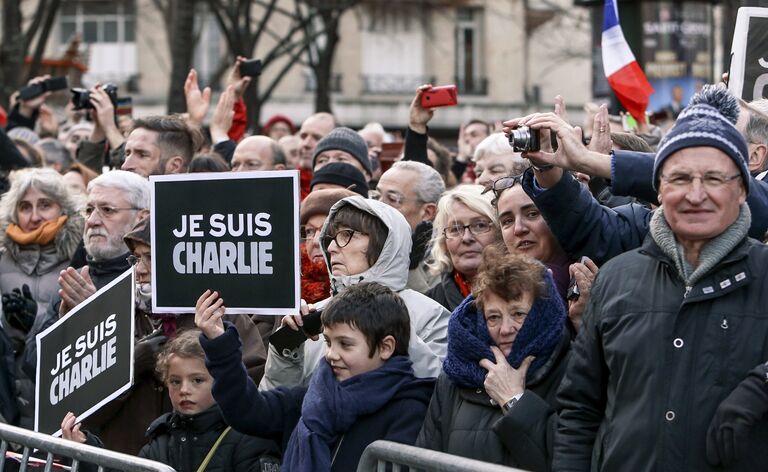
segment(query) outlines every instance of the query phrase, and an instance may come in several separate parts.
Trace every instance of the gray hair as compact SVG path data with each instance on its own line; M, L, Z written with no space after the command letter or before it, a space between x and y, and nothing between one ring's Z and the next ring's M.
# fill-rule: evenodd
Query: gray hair
M755 110L750 110L749 117L746 125L744 134L747 141L752 143L768 145L768 99L759 99L749 103L749 107Z
M271 144L272 157L272 161L273 166L280 165L286 166L287 164L286 156L281 146L277 142L273 140Z
M498 238L500 234L496 213L491 203L492 193L484 193L484 187L480 185L464 184L455 187L444 194L439 201L437 213L433 225L433 236L431 253L433 262L428 265L432 272L438 274L450 271L454 269L450 254L447 247L444 231L453 216L453 203L462 203L471 210L489 219L493 225Z
M415 189L417 197L422 203L437 203L445 189L445 183L439 173L432 167L422 163L413 161L398 161L392 165L391 169L399 169L412 171L418 174L419 178L419 182Z
M100 175L88 183L87 192L90 193L95 187L110 188L115 188L122 191L128 203L131 207L142 209L149 209L150 203L150 185L148 180L132 172L117 170L113 170Z
M30 188L34 188L46 195L60 205L63 214L69 217L81 218L78 212L82 207L84 203L82 196L70 190L60 174L51 168L28 168L15 171L10 174L11 188L0 198L0 227L5 228L11 223L18 224L16 208L19 202Z
M496 133L492 133L481 141L477 146L473 157L473 161L476 161L488 155L495 155L508 156L515 161L515 167L526 165L528 161L522 158L519 153L515 153L509 143L508 139L504 133L500 132Z
M73 160L69 150L61 142L54 138L43 138L36 144L42 152L44 161L47 166L51 166L54 164L60 164L61 172L65 172L71 167Z

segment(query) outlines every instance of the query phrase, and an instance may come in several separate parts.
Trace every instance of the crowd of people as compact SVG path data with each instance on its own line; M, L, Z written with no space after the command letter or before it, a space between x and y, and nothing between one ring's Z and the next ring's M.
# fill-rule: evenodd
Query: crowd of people
M330 113L313 113L296 126L288 116L273 115L256 134L246 132L244 92L251 78L239 76L239 57L215 105L191 70L184 87L187 114L118 118L113 102L100 84L90 88L90 109L67 108L60 123L46 101L50 91L26 101L14 96L0 140L3 192L0 202L0 350L0 421L29 428L34 424L37 335L133 266L136 281L134 380L131 389L81 422L74 411L60 420L63 438L168 463L178 471L354 471L366 446L383 439L531 471L766 470L768 457L768 306L768 250L764 243L768 221L768 99L745 104L720 84L705 86L669 124L643 124L635 133L618 130L605 105L590 109L585 127L570 123L563 97L555 97L554 108L496 123L475 119L461 126L454 151L430 137L428 124L438 109L422 108L420 96L432 86L419 87L411 103L401 157L394 163L382 159L382 146L393 137L377 122L354 131ZM226 314L220 286L192 296L196 313L153 314L149 176L192 172L298 170L300 185L301 312L286 317ZM305 320L319 312L323 330L294 349L274 347L269 338L279 328L303 331ZM516 152L509 140L513 131L539 133L541 148Z

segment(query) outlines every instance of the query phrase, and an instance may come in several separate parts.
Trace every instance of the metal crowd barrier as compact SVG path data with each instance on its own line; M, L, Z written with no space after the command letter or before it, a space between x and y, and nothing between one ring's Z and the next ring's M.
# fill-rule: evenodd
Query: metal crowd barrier
M12 460L5 457L11 443L23 446L19 468L19 472L27 472L31 453L36 449L46 454L44 472L53 471L53 461L54 455L72 459L71 472L77 472L81 463L88 463L98 467L98 472L103 472L107 469L130 472L176 472L173 468L164 464L121 453L77 443L59 438L0 423L0 472L5 472L6 463Z
M372 442L365 450L358 465L357 472L383 472L387 470L394 472L400 472L405 466L411 472L524 472L522 470L430 450L383 440Z

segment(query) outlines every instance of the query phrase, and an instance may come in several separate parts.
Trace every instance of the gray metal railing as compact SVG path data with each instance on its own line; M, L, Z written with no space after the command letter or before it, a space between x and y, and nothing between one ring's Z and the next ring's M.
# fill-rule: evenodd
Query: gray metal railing
M26 472L31 452L36 449L43 452L46 456L45 472L52 471L54 455L72 459L72 471L77 472L81 463L88 463L98 467L98 472L104 472L106 467L112 470L136 472L176 472L172 467L157 462L104 449L94 447L4 424L0 424L0 472L4 471L6 461L5 457L10 444L17 444L23 447L20 472Z
M356 472L383 472L389 464L393 472L399 472L404 467L408 467L410 472L422 471L427 472L524 472L522 470L485 462L426 449L401 444L388 441L379 440L369 445L364 451Z

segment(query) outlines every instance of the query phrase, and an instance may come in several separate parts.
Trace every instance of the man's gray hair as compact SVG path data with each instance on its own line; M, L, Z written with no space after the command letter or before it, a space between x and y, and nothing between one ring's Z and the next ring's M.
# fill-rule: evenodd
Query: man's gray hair
M418 174L419 178L419 182L415 189L416 194L419 200L424 203L437 203L445 189L445 184L439 173L432 167L422 163L414 161L398 161L392 165L391 169L399 169L412 171Z
M71 167L73 160L69 150L61 142L54 138L46 138L37 142L37 146L42 150L43 158L47 166L52 166L58 163L60 166L60 172L66 172Z
M102 174L89 182L87 189L89 194L95 187L115 188L122 191L129 205L134 208L143 209L149 209L150 203L150 185L147 179L140 176L132 172L118 170L114 170Z
M277 142L273 141L271 144L272 158L272 162L273 166L280 165L286 166L287 164L286 156L281 146Z
M746 125L744 134L748 143L763 144L768 145L768 99L759 99L749 103L749 118Z

